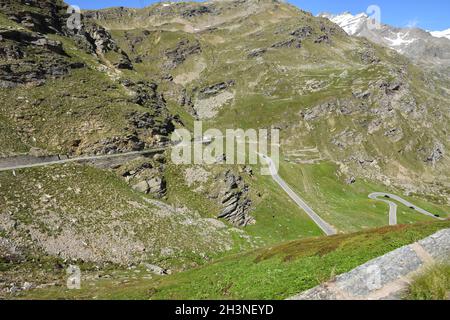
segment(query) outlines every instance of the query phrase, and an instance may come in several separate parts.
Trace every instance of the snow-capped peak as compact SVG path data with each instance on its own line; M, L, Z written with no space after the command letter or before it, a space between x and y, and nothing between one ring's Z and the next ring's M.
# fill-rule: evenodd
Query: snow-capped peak
M449 29L441 31L431 31L430 34L435 37L442 38L446 38L450 40L450 27Z
M444 63L450 64L450 59L448 54L450 51L450 43L443 38L450 39L450 29L442 31L426 31L421 29L408 27L402 28L396 27L381 23L375 27L372 18L364 13L354 15L348 12L336 15L326 13L318 15L330 20L341 27L346 33L352 36L363 37L373 42L390 48L418 62L427 61L433 64L440 65ZM440 38L443 40L436 40Z
M322 17L325 17L337 24L346 31L347 34L351 35L355 35L358 31L367 21L368 17L365 13L361 13L356 15L354 15L348 12L339 15L321 14Z

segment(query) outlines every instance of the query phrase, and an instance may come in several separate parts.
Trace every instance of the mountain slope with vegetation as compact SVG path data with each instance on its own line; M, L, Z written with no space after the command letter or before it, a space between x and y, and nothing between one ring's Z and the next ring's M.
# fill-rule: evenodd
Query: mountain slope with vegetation
M388 208L367 198L369 192L384 191L406 195L411 201L445 217L449 211L449 176L448 135L450 88L448 78L421 69L399 54L365 40L349 36L337 25L279 1L265 0L241 0L183 3L161 3L142 9L115 8L83 12L80 28L67 27L70 16L63 1L3 0L0 7L0 157L53 155L74 156L115 154L167 145L174 128L193 128L194 120L202 120L205 128L277 128L281 130L281 176L322 216L343 234L386 225ZM222 154L212 166L172 164L169 150L164 154L93 166L84 164L0 172L0 257L4 278L0 286L3 293L14 294L31 282L33 288L52 283L51 270L62 270L70 264L78 264L89 270L133 270L149 264L176 272L203 265L213 259L255 248L303 238L321 236L321 230L289 198L270 177L259 175L260 166L225 166ZM422 221L423 217L407 208L400 208L400 223L411 224Z
M433 190L437 193L448 191L448 122L449 84L448 77L441 77L415 66L402 56L361 39L350 37L340 28L325 18L317 18L292 6L274 1L223 1L223 2L159 4L142 10L118 8L89 12L86 15L110 30L120 45L129 55L140 75L159 77L169 105L180 114L188 125L192 117L206 121L209 126L221 128L233 127L252 128L281 127L283 152L297 154L300 162L309 161L301 154L308 149L317 149L317 158L337 162L346 175L360 175L389 184L399 185L411 191ZM414 182L419 180L425 182L418 187Z
M170 276L145 279L145 272L124 271L125 274L133 273L135 277L119 286L113 284L114 280L107 279L91 280L80 290L67 290L63 288L56 288L33 291L24 296L45 299L59 297L75 299L91 299L94 295L98 299L207 299L286 299L346 272L366 262L403 246L413 243L449 226L449 222L438 222L440 223L422 224L410 226L386 227L352 234L295 241L259 249L242 254L224 258L196 269Z

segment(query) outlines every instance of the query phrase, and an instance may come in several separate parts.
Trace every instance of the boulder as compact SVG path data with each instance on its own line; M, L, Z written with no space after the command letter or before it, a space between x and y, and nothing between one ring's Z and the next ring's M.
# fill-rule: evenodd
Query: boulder
M353 177L348 178L346 181L347 184L350 185L355 183L356 182L356 178L352 176Z
M146 181L149 188L147 192L157 197L162 197L165 195L166 191L166 183L164 178L162 177L155 177Z
M156 265L146 263L144 265L147 270L148 271L156 275L168 275L167 270L164 269Z
M150 187L147 181L142 181L132 186L132 189L138 192L144 193L148 193L150 189Z

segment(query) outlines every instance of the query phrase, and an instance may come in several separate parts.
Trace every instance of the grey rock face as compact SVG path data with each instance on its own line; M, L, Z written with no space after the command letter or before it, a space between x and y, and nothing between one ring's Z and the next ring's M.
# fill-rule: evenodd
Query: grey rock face
M143 193L148 193L149 191L149 186L147 181L142 181L133 186L132 187L133 190Z
M290 39L278 42L272 45L271 48L296 48L298 49L302 47L302 41L297 38L292 38Z
M251 201L248 197L248 186L245 185L241 177L236 177L236 175L230 171L227 171L224 176L222 189L220 198L222 210L218 216L218 218L223 218L237 226L246 226L255 223L255 219L248 214L251 208Z
M380 60L376 55L374 51L374 50L369 49L360 53L361 61L365 64L375 64L380 62Z
M149 160L141 163L130 170L124 172L119 169L121 176L131 185L133 189L139 192L149 194L156 198L161 198L165 196L167 189L166 185L166 181L163 174L164 168L164 161L160 162L154 160L154 161Z
M132 102L151 109L155 110L159 110L165 108L165 101L162 95L158 93L158 85L152 82L142 81L134 82L130 80L125 80L121 83L128 89L131 90L134 94Z
M0 57L6 61L0 67L0 87L9 88L25 84L30 84L39 85L44 83L46 79L60 77L68 73L72 69L84 67L84 64L75 64L69 61L61 43L57 41L51 40L45 36L37 33L14 29L0 29ZM33 59L28 58L33 56Z
M62 31L64 26L64 16L67 6L62 1L36 0L16 1L18 0L4 0L0 2L1 12L7 15L12 20L31 30L42 33L58 33ZM21 5L20 9L17 8L17 3ZM16 2L13 6L13 2Z
M237 185L238 180L237 180L236 176L229 171L228 171L225 176L225 181L228 192L229 191L233 189L237 188L238 184Z
M105 29L95 24L90 23L88 24L84 24L82 29L78 30L68 31L68 35L74 39L80 48L81 48L92 54L100 55L112 51L118 53L119 57L117 61L112 62L115 67L119 69L124 69L133 70L133 64L128 56L116 43L109 32Z
M147 179L148 187L149 187L148 192L149 193L157 197L158 198L160 198L164 196L166 192L166 183L164 178L159 176L158 176L148 180Z
M53 40L47 39L44 35L20 30L12 29L0 29L0 39L5 40L10 40L21 44L28 45L34 45L39 47L43 47L49 50L59 54L64 54L64 51L61 42Z
M200 45L197 41L193 43L185 38L184 40L180 41L174 49L166 50L165 54L167 61L164 66L168 69L173 69L184 62L189 56L203 52Z
M230 87L235 85L235 81L233 80L229 80L225 82L221 82L207 87L199 91L199 98L204 99L214 96L227 89Z
M78 150L82 152L82 153L100 155L114 154L135 151L140 151L144 149L145 143L139 139L138 135L128 135L126 136L116 136L102 139L97 142L93 144L86 145L79 145Z
M316 43L323 43L330 44L331 42L331 40L327 34L323 34L325 35L321 35L313 41Z
M254 58L262 56L263 54L267 52L267 49L263 48L256 48L258 49L254 49L249 52L248 55L249 58Z
M440 143L436 143L434 146L432 151L430 155L427 157L426 162L428 162L434 164L443 158L444 154L444 146Z
M291 32L290 35L291 35L301 40L302 40L312 35L313 33L313 29L309 26L303 26L305 27L301 27Z
M201 7L188 9L182 12L182 17L187 18L191 18L206 14L214 12L210 6L199 6Z
M303 119L306 121L311 121L324 116L328 113L329 113L333 111L338 107L333 103L331 102L327 102L319 105L307 110L304 112L302 112Z

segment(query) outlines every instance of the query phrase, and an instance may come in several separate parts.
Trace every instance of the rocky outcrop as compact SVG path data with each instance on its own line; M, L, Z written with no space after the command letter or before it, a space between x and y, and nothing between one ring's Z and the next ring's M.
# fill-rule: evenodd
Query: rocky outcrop
M67 6L63 1L57 0L2 0L0 3L1 12L8 16L8 18L16 22L33 31L43 33L62 33L65 23L64 15L66 14Z
M128 163L117 169L118 174L125 179L125 180L134 190L142 193L149 194L156 198L161 198L165 196L167 190L166 181L164 177L165 161L164 157L162 162L151 159L142 158Z
M133 189L139 192L143 193L150 194L158 198L162 198L165 195L166 191L166 184L164 179L160 177L153 177L146 180L144 180L132 186Z
M165 104L166 102L162 94L158 93L158 85L155 83L146 81L142 81L134 82L130 80L125 80L121 82L126 88L132 92L133 96L131 100L132 102L156 111L162 112L165 108Z
M251 208L251 201L248 197L248 186L244 184L242 177L237 176L231 171L226 171L221 182L222 186L220 194L220 200L222 208L223 208L218 217L226 220L237 226L246 226L255 223L255 219L248 214Z
M312 27L308 26L303 26L301 27L296 29L291 32L290 35L295 37L300 40L302 40L312 35L313 34L313 30Z
M331 39L330 38L327 34L325 34L318 36L314 41L314 43L320 44L323 43L329 44L331 43Z
M305 110L300 113L304 120L307 121L311 121L316 119L330 112L335 109L335 105L332 103L324 103L312 108Z
M433 147L430 155L426 158L426 162L430 163L434 165L443 158L444 154L444 146L440 143L435 143L434 147Z
M249 187L245 182L241 174L245 174L250 178L253 174L252 168L248 166L240 168L239 174L231 170L221 171L211 170L202 166L192 166L185 169L184 178L187 186L196 193L202 194L205 197L215 202L214 207L218 208L217 218L226 220L235 226L239 227L243 227L256 223L255 219L249 214L252 209L252 201L250 196ZM225 156L220 156L216 159L218 164L222 164L226 160Z
M86 146L82 144L78 148L78 153L85 154L104 155L122 153L134 151L140 151L144 149L145 143L139 139L140 138L136 135L131 134L126 136L115 136L107 138L104 138L95 143Z
M175 128L174 124L176 116L172 116L166 107L166 102L162 94L158 93L158 87L155 83L143 81L134 82L127 80L122 83L127 89L133 93L131 100L131 102L135 103L148 109L148 112L132 112L127 115L130 126L137 135L144 138L147 142L152 136L159 136L159 139L168 139L169 134L173 132Z
M125 52L119 48L109 33L105 28L101 27L85 18L83 14L80 14L80 28L71 30L67 25L70 14L68 11L68 5L59 0L54 1L46 0L22 0L16 1L4 0L0 5L2 11L12 20L33 31L45 34L55 33L70 37L75 40L78 46L90 53L100 55L112 51L116 53L118 57L116 61L111 61L113 65L119 69L134 69L131 61ZM48 43L44 45L53 45Z
M174 69L185 61L189 56L201 53L202 51L200 44L198 41L192 42L187 39L183 39L185 40L180 41L175 48L167 50L165 53L166 62L164 65L165 68L170 69Z
M183 18L188 18L186 19L192 18L206 14L209 14L213 12L210 6L198 6L200 7L192 8L188 9L182 12L181 14Z
M166 103L162 95L158 91L158 86L154 83L143 81L134 82L129 80L125 80L121 83L130 93L130 102L134 103L140 106L145 107L146 111L134 111L125 113L124 116L128 124L123 130L123 134L110 137L104 138L96 142L87 144L81 141L74 146L75 153L82 154L93 154L97 155L110 154L135 151L140 151L158 146L166 145L169 140L169 136L175 129L176 116L172 116L166 107Z
M248 54L248 58L256 58L261 56L268 51L266 50L268 49L262 48L252 49Z
M0 88L10 88L25 84L42 85L46 79L61 77L69 73L71 69L83 68L85 64L71 62L63 49L61 42L49 39L44 35L34 32L10 28L8 29L0 29L0 57L3 61L0 65Z
M133 64L128 56L117 44L113 39L110 33L106 29L91 22L83 22L81 29L75 30L68 30L67 32L76 42L78 46L88 52L104 58L104 54L110 52L114 52L116 56L111 62L116 68L132 70L133 68Z
M302 43L300 39L296 38L292 38L290 39L281 41L276 43L271 46L271 48L296 48L298 49L302 47Z
M53 40L50 40L41 34L15 29L0 29L0 40L9 40L22 45L31 46L35 46L43 48L58 54L65 55L65 53L61 42ZM17 56L20 58L20 55Z
M70 62L61 42L49 39L46 34L56 33L65 36L71 37L79 47L90 53L95 54L104 59L103 53L114 52L111 64L120 69L133 69L133 65L125 52L119 48L109 33L103 28L91 22L82 20L80 29L72 30L68 28L66 24L68 16L67 5L60 1L44 1L22 0L18 2L5 1L0 4L3 12L12 20L33 31L31 32L18 28L0 29L0 56L9 62L1 65L0 76L0 87L13 87L17 85L30 83L41 84L48 78L59 77L68 73L71 69L84 67L84 64Z
M201 99L205 99L218 94L231 87L235 85L235 81L233 80L229 80L227 81L218 83L207 87L200 90L199 94L199 98Z
M360 52L359 53L361 60L364 64L376 64L380 62L381 61L379 57L378 58L375 52L372 48L368 48L367 50L364 50Z
M199 116L196 110L195 111L194 103L193 103L191 95L190 96L185 88L183 88L179 96L178 103L179 101L180 106L184 107L189 114L191 114L197 121L199 118Z

